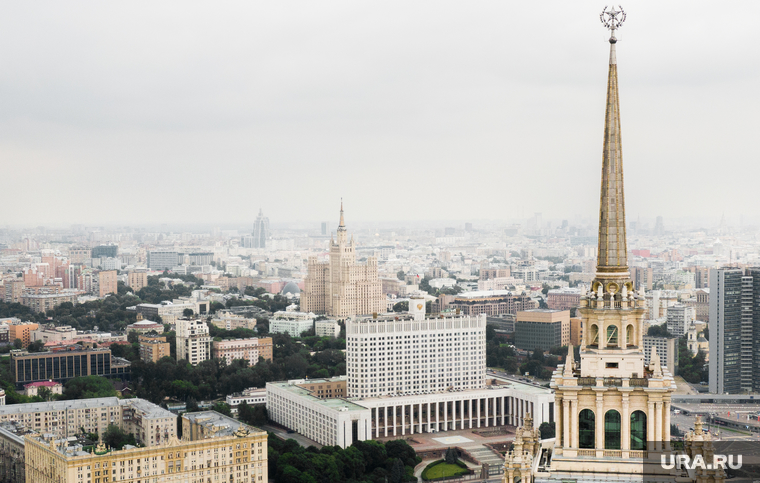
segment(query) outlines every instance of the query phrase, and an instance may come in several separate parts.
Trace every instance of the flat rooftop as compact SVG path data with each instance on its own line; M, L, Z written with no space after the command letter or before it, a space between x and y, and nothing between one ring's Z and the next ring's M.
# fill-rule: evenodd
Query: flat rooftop
M23 414L33 412L47 412L71 410L102 408L121 406L125 406L132 407L143 412L146 418L163 418L176 417L174 414L144 399L120 399L116 397L107 397L101 398L57 401L34 403L16 404L0 406L0 416L15 414Z
M322 399L314 396L306 389L300 387L287 381L281 382L271 382L266 384L274 386L318 404L330 409L336 410L340 410L344 408L349 411L358 411L365 410L368 409L345 399L337 398ZM313 383L320 380L309 380L303 383ZM321 380L324 382L339 382L336 380Z
M194 423L207 429L207 434L211 435L212 438L216 438L232 436L239 428L243 428L253 432L261 432L261 430L248 425L229 417L215 411L200 411L202 412L185 413L182 417Z

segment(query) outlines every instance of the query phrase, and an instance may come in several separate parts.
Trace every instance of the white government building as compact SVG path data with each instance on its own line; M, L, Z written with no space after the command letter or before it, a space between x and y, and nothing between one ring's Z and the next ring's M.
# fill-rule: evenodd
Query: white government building
M425 318L424 304L410 303L411 313L347 321L347 377L318 380L297 380L267 384L267 409L271 419L321 444L347 447L355 441L387 436L521 424L528 413L532 413L536 425L553 421L553 395L551 390L533 385L487 379L485 359L485 316L442 315L434 318Z

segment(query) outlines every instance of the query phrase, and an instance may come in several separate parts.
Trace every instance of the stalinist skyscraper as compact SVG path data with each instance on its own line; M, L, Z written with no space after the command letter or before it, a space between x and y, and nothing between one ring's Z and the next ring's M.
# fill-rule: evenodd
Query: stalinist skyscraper
M647 367L644 362L643 337L646 300L642 293L635 293L627 262L623 166L615 32L625 20L625 13L614 8L604 10L601 18L604 25L611 30L606 109L603 144L597 268L591 290L581 299L582 337L579 362L575 361L572 346L564 363L552 375L551 386L555 391L554 419L556 426L556 439L550 443L536 443L536 430L530 427L517 429L513 452L506 456L504 483L540 481L623 481L668 480L677 475L660 465L660 455L670 451L670 415L671 395L677 387L668 367L663 367L654 348ZM687 436L687 445L693 440L709 441L709 435L701 432L701 424L697 432ZM720 480L719 472L704 475L703 482Z
M382 293L382 285L378 277L378 265L376 257L368 257L366 264L356 263L355 242L352 235L350 241L344 219L343 205L341 201L340 219L337 231L337 240L331 237L329 261L320 263L315 256L308 259L308 269L304 291L301 295L301 311L310 312L343 318L359 315L367 315L385 312L385 299Z

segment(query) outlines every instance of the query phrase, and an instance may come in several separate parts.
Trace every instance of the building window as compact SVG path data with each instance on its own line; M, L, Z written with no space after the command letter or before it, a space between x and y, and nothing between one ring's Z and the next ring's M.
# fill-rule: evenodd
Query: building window
M621 449L621 420L620 413L615 410L610 410L605 415L604 427L605 431L605 449Z
M579 448L595 448L595 415L593 411L589 409L585 409L580 412L579 419Z
M618 345L618 329L615 325L611 325L607 327L606 336L606 345L609 347L614 347Z
M631 429L630 450L646 450L647 438L647 425L646 414L641 410L631 413Z

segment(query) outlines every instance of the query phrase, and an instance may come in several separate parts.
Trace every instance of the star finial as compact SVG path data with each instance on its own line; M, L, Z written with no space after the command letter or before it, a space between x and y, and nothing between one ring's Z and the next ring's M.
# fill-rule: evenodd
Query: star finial
M606 5L600 16L600 20L605 27L612 31L612 38L614 39L615 30L621 27L626 18L626 14L620 5L618 5L619 10L615 10L614 4L610 9Z

